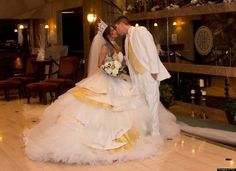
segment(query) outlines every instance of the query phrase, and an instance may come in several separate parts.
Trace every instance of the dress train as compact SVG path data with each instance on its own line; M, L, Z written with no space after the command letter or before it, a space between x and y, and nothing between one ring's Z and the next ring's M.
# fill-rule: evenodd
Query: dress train
M62 95L45 110L41 118L40 122L31 129L26 129L24 132L25 152L30 159L40 161L50 161L68 163L89 164L108 163L140 159L143 159L161 153L165 139L176 137L179 133L179 127L173 114L166 110L162 104L160 104L160 136L152 136L150 133L151 115L147 106L143 98L141 98L129 81L109 76L102 72L98 72L90 77L83 80L74 87Z

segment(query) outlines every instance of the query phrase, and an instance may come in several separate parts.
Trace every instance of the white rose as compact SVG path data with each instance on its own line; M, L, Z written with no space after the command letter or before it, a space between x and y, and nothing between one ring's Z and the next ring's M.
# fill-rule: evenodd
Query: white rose
M114 75L112 76L117 76L119 72L120 71L116 68L117 69L114 69L112 74Z
M121 65L118 61L114 61L114 63L115 67L119 69L121 66Z
M111 74L112 73L112 69L108 68L105 70L108 74Z

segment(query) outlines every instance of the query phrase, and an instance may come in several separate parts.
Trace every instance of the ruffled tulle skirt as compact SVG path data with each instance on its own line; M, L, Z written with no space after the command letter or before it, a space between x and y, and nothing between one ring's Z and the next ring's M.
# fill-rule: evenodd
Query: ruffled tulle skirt
M69 163L88 164L107 163L111 163L115 161L125 161L137 159L143 159L151 156L160 153L165 138L171 138L175 136L180 132L174 116L161 105L160 110L160 126L161 136L152 136L150 133L151 115L145 101L137 92L128 80L108 76L101 72L96 74L79 82L76 86L61 96L44 111L40 123L35 126L31 129L26 129L24 132L25 152L30 159L40 161L49 161Z

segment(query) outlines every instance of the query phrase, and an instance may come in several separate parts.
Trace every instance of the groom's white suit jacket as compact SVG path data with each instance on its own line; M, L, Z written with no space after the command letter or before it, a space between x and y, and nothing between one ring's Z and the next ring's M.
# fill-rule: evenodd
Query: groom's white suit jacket
M127 36L126 34L125 47L126 57L127 59L128 51L128 41L130 41L130 46L131 44L134 53L139 62L140 62L147 72L152 73L158 73L158 79L156 80L161 81L170 77L170 75L160 60L153 38L153 37L149 31L144 27L140 26L141 27L135 27L131 26L129 29Z

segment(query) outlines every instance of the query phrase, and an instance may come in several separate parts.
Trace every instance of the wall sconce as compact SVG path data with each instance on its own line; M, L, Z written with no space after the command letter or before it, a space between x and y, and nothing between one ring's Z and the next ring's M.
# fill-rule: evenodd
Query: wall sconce
M73 11L63 11L60 13L65 14L73 14L75 12Z
M20 24L19 27L19 29L24 29L24 25L22 24Z
M49 25L47 24L45 24L44 28L47 29L49 29Z
M181 20L177 20L173 22L172 25L175 26L181 26L185 24L186 23Z
M96 14L94 13L90 13L87 15L87 19L90 24L95 22L97 18Z
M158 23L155 22L153 25L155 26L153 27L158 27Z
M17 33L19 31L16 29L14 29L14 32Z

